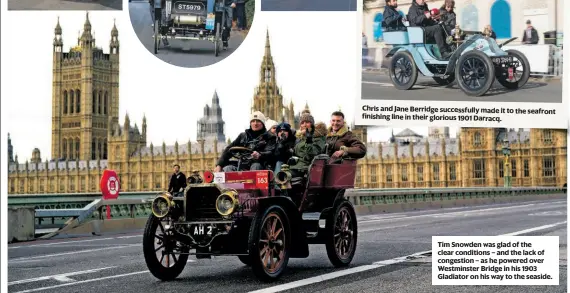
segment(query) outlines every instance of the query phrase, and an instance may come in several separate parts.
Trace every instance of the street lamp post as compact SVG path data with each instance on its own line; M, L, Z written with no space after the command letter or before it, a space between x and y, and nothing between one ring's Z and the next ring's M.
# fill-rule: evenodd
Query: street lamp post
M504 187L506 188L510 188L511 186L511 177L510 158L511 152L509 142L507 138L506 137L503 141L503 147L502 147L504 158Z

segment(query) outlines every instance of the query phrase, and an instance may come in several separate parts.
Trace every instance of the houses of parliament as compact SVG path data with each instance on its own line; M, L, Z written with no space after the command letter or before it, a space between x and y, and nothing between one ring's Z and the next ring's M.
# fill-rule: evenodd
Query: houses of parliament
M196 139L170 145L147 144L147 122L144 116L140 129L126 116L123 124L119 124L119 64L120 48L117 27L112 28L108 54L97 46L91 31L91 24L87 14L78 45L63 53L62 29L58 22L55 28L53 46L53 73L51 159L42 159L40 149L33 149L31 161L19 162L8 135L8 192L12 197L19 194L78 193L99 193L99 181L104 169L113 169L118 173L122 192L143 191L160 191L167 188L173 165L178 163L187 175L194 170L204 171L213 169L219 156L229 141L225 136L220 100L215 90L210 105L204 105L204 116L197 121L198 131ZM408 129L393 135L387 142L368 142L367 128L356 126L353 131L367 146L367 156L359 161L355 185L359 188L394 188L503 186L503 179L507 172L512 175L512 186L562 186L566 184L567 144L567 130L549 129L460 128L455 138L451 138L448 127L430 127L426 138ZM258 86L254 89L252 111L262 111L265 116L278 121L287 121L297 129L300 113L295 113L292 99L287 106L276 81L276 69L271 52L269 33L267 32L264 55L261 61ZM510 150L509 165L505 165L502 149L506 142Z

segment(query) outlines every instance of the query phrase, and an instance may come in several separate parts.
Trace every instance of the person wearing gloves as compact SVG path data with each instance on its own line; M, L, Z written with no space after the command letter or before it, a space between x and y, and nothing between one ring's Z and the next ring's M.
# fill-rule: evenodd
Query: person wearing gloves
M300 122L300 126L299 131L296 132L297 141L305 135L305 129L308 128L312 128L314 125L314 119L309 110L304 110L301 114L299 124Z
M314 157L320 154L323 154L325 149L327 129L325 123L319 122L313 127L308 127L304 129L303 136L297 138L297 141L293 149L293 156L291 160L289 160L294 162L290 165L291 172L293 177L301 177L306 173Z
M276 140L276 146L273 154L275 162L275 168L274 172L275 174L280 171L283 164L286 164L293 154L293 149L295 146L296 137L293 132L289 123L283 122L277 126L276 133L277 131Z
M249 163L249 166L242 164L242 170L262 170L265 163L260 153L264 151L268 143L265 139L264 135L267 131L265 127L265 117L261 112L257 111L250 114L250 128L241 133L234 141L225 148L217 163L217 165L213 172L221 172L222 170L225 172L237 171L237 166L230 165L230 160L232 156L229 150L232 147L240 146L250 148L254 150L251 156L252 158Z

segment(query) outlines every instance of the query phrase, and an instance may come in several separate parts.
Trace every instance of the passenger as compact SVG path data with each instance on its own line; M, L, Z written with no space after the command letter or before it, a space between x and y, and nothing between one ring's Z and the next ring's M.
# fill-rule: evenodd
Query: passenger
M174 196L185 189L187 185L186 181L186 177L184 173L180 172L180 165L176 164L174 166L174 173L171 175L168 190L168 192Z
M266 133L263 134L261 140L266 142L266 145L259 150L260 156L259 160L263 162L263 170L272 170L275 166L276 163L274 153L277 139L276 130L278 124L275 120L267 119L265 123L266 128L268 129Z
M281 166L287 163L289 159L293 156L293 149L295 146L296 137L293 132L289 123L283 122L277 126L277 142L274 153L275 167L275 174L281 170Z
M325 123L319 122L313 127L306 127L303 132L302 136L298 138L293 149L294 163L290 166L292 177L302 177L307 171L314 157L325 152L324 151L326 146L326 139L327 129Z
M267 132L264 124L265 122L265 117L261 112L257 111L251 114L250 119L250 128L241 133L231 144L227 146L218 161L214 172L219 172L223 170L225 172L237 171L237 166L229 165L231 157L230 148L236 146L247 147L253 149L252 158L250 162L250 167L246 165L239 169L244 170L263 170L264 162L261 157L260 151L264 151L267 145L267 141L263 140L263 134Z
M341 111L334 111L331 116L331 125L328 129L328 132L326 140L327 148L327 154L333 159L348 157L356 159L363 158L366 154L366 146L351 132L345 124L344 115Z
M444 5L441 7L440 12L441 10L441 15L440 20L441 20L446 31L449 36L453 36L456 24L456 14L454 11L455 5L455 1L453 0L445 0Z
M425 0L413 0L412 4L409 9L408 15L409 25L411 26L424 27L425 35L428 40L434 39L440 51L441 55L443 59L447 59L453 54L450 50L445 41L446 36L444 30L432 17L431 13Z
M298 140L304 136L306 127L307 128L312 128L314 125L314 119L309 110L305 110L301 113L300 122L299 120L300 126L299 131L296 132L297 141Z
M386 4L383 14L383 20L382 25L387 31L394 30L399 30L405 28L404 22L404 16L396 9L398 6L397 0L385 0Z

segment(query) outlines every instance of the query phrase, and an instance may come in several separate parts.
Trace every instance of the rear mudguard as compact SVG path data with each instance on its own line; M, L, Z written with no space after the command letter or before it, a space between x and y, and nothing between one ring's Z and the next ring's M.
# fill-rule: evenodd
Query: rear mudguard
M433 76L433 74L426 66L421 55L414 46L410 45L406 45L408 46L400 46L392 49L386 56L386 57L390 58L394 55L399 51L406 51L410 53L412 55L413 61L420 72L421 73L426 76Z
M457 60L463 54L465 49L471 45L477 40L481 38L480 34L475 36L467 40L456 49L456 50L449 59L446 69L445 75L447 75L454 74Z

